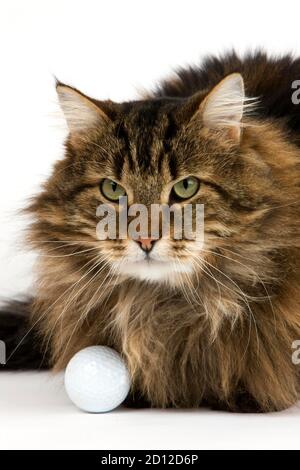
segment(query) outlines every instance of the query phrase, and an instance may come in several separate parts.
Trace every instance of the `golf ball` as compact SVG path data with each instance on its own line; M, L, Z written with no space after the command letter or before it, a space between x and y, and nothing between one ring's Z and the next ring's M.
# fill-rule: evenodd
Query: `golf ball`
M65 373L65 388L69 397L74 404L81 409L88 412L97 413L111 411L122 403L128 394L130 387L130 379L127 367L119 354L111 348L104 346L92 346L84 349L75 354L68 364Z

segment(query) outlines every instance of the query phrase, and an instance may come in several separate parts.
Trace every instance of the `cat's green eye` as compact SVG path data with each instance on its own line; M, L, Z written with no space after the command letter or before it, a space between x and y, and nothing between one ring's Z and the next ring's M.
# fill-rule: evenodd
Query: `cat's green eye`
M121 185L110 179L107 178L102 181L101 186L101 191L104 196L109 200L114 202L118 201L120 197L125 196L126 196L126 192L124 188Z
M183 179L175 184L172 189L173 195L175 198L180 199L188 199L195 195L197 192L199 188L200 184L199 180L195 177L191 176Z

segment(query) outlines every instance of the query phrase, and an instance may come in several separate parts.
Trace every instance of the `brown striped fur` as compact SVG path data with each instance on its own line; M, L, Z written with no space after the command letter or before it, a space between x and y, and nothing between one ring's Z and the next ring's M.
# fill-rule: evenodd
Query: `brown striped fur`
M182 71L179 77L163 83L156 93L144 100L120 104L91 100L109 118L109 122L83 132L71 132L67 140L65 158L56 164L52 175L28 209L35 219L29 234L30 244L39 251L37 295L32 304L31 321L37 326L45 351L50 351L51 363L55 370L63 369L75 352L88 345L105 344L118 350L127 361L133 381L132 400L141 398L154 407L193 407L205 404L241 411L267 411L284 409L298 401L300 392L300 368L292 363L292 342L300 338L300 185L300 160L298 114L290 105L291 87L286 75L300 70L290 58L274 60L260 54L242 60L233 55L223 59L210 59L203 68ZM201 180L202 186L194 202L205 203L205 252L193 254L194 274L179 276L176 282L149 282L109 273L110 263L121 256L126 248L126 241L100 241L95 238L96 208L102 201L98 182L108 176L126 187L134 202L149 204L160 201L162 193L168 182L192 173ZM207 129L200 118L192 118L206 96L219 81L231 72L242 72L248 94L261 99L255 114L245 119L241 140L238 144L221 129ZM189 256L185 241L170 240L170 248L180 256ZM104 255L100 266L93 265L95 254ZM203 258L207 262L203 270L200 262Z

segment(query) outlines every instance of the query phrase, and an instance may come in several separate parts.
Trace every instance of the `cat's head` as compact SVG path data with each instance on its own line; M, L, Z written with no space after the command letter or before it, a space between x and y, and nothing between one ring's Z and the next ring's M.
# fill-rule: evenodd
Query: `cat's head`
M38 238L64 244L71 254L77 251L85 252L86 258L96 255L113 273L137 279L168 283L184 282L184 277L209 271L209 259L223 247L235 251L246 242L255 245L262 243L261 231L269 204L275 204L278 199L272 186L273 180L267 160L270 156L261 155L265 150L261 145L263 131L255 126L247 126L246 111L252 101L245 98L243 78L236 73L227 77L211 90L202 91L188 98L154 98L118 104L108 101L101 102L86 96L74 88L58 83L57 94L69 128L65 158L56 165L54 172L35 204L34 210L38 215ZM127 197L128 205L142 204L149 209L152 204L178 204L181 208L187 204L204 204L204 244L197 239L175 239L171 233L154 239L149 235L135 239L128 237L119 239L117 227L115 239L98 240L96 228L99 218L96 213L100 204L109 204L119 212L119 196Z

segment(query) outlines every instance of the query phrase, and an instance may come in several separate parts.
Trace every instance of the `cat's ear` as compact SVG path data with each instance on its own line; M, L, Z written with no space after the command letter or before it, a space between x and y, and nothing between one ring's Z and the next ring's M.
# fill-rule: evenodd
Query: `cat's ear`
M56 88L60 106L64 114L70 133L74 133L83 132L87 130L109 122L109 118L101 108L95 104L95 102L77 90L61 83L57 83Z
M224 78L221 82L214 87L201 104L199 110L201 114L204 125L209 128L216 129L224 129L230 138L238 142L240 141L241 133L242 121L245 105L245 95L243 77L238 73L233 73Z

